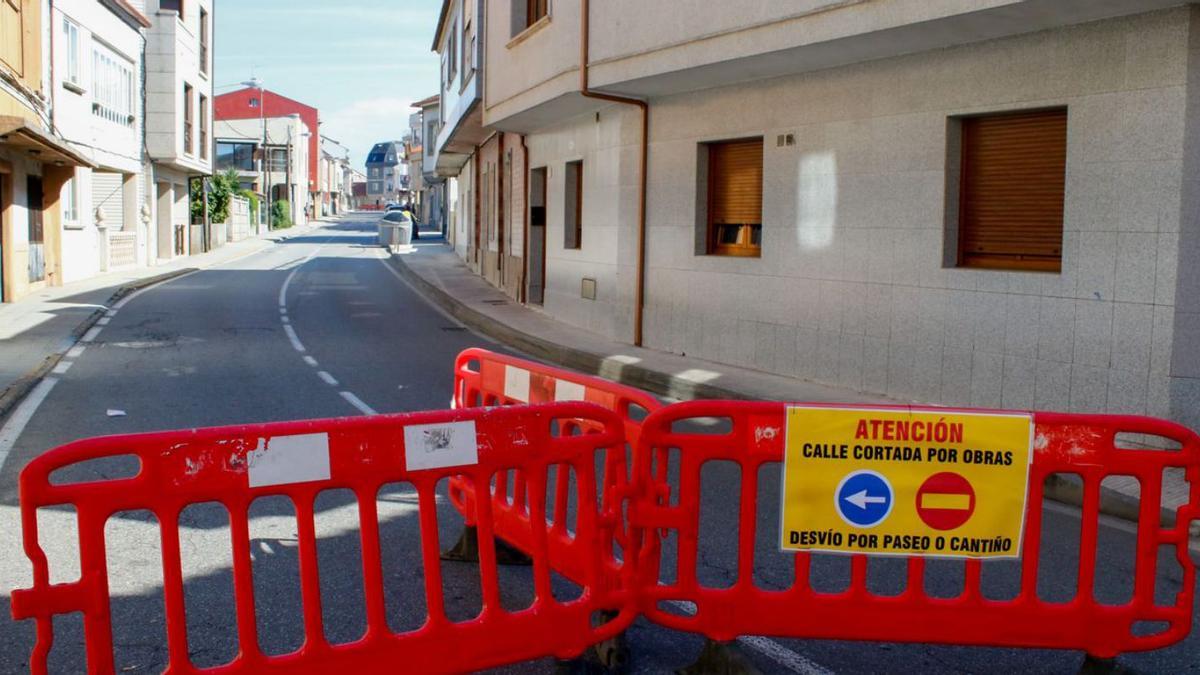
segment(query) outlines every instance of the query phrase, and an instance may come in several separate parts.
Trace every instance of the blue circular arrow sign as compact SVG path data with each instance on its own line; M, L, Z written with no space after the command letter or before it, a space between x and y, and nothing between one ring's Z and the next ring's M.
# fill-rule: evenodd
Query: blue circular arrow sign
M850 525L861 528L871 528L884 521L891 513L894 503L893 489L888 480L880 473L869 470L859 470L848 474L839 484L835 493L835 507L839 515Z

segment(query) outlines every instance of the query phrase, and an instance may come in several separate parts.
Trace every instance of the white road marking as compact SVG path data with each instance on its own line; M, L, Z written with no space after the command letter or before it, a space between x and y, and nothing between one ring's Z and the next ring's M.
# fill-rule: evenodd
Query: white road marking
M114 318L117 314L117 310L113 309L111 309L105 313L105 318L110 319Z
M53 369L52 372L55 374L65 374L70 368L73 364L73 361L63 360L58 363Z
M297 352L305 352L306 350L304 346L300 341L295 331L291 325L284 325L283 328L294 348Z
M57 383L57 378L48 377L42 380L16 408L4 426L0 430L0 468L2 468L17 440L36 411Z
M97 325L104 326L108 325L111 320L111 318L106 315L105 317L101 318L97 321Z
M793 672L805 675L834 675L832 671L769 638L758 636L742 636L737 639L738 643L756 651Z
M326 371L321 370L316 373L326 384L336 387L339 383L333 376Z
M763 655L791 672L806 675L834 675L832 671L788 648L776 641L762 636L742 636L736 639L738 643ZM695 610L691 604L678 601L665 601L680 612L686 614L693 614Z
M88 330L80 340L80 342L87 343L93 342L103 329L103 326L94 326Z
M368 405L352 393L348 391L339 392L340 396L365 415L373 415L378 414L375 410Z
M317 367L318 363L316 359L308 355L304 355L303 359L307 364L313 367Z
M73 359L77 358L83 354L87 345L77 344L67 351L66 357Z
M286 316L281 316L281 322L284 324L288 324L290 323L290 319Z

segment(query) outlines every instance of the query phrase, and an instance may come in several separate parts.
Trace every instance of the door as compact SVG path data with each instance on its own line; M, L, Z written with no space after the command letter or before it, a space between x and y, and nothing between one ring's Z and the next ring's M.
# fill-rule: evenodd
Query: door
M30 283L39 282L45 280L45 253L43 215L43 186L41 177L35 176L27 176L28 235L29 243L28 270Z
M531 169L528 190L530 227L529 232L529 254L527 276L529 280L528 295L528 303L540 305L544 303L544 289L546 242L546 167Z

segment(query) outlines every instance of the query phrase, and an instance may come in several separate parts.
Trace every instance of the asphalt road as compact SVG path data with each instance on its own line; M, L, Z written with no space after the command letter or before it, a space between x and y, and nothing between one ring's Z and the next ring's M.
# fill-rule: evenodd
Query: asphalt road
M44 450L75 439L116 433L446 408L451 395L453 358L465 347L502 349L434 309L398 277L373 240L374 218L364 215L297 237L240 260L165 283L133 297L38 395L44 395L0 472L0 530L7 545L0 547L0 672L26 672L34 625L9 619L8 589L28 586L30 569L19 546L16 480L20 468ZM1071 652L754 638L742 641L742 652L763 672L1071 673L1078 669L1083 655ZM148 513L118 513L106 527L117 671L156 672L166 661L158 526ZM227 662L237 650L227 512L212 503L188 508L180 518L190 656L197 667ZM288 501L275 497L254 503L250 526L260 642L270 654L293 651L303 639L295 517ZM350 493L330 491L318 498L316 524L326 636L333 643L354 641L365 629L356 503ZM399 633L419 626L425 615L416 494L400 486L378 496L389 627ZM727 586L736 576L737 468L711 462L704 470L700 581ZM1073 597L1078 559L1079 517L1070 507L1047 506L1039 594L1060 603ZM700 651L701 639L638 620L628 633L635 673L663 672L684 666ZM1129 598L1134 535L1128 523L1104 520L1096 595L1116 602ZM54 509L39 519L55 582L77 577L73 514ZM791 560L771 546L778 530L774 511L762 509L754 574L762 588L784 588L791 582ZM1200 673L1200 630L1184 642L1156 652L1122 656L1121 664L1143 672ZM449 618L464 621L479 611L481 594L477 570L465 563L441 563ZM79 672L86 670L79 615L56 620L52 672ZM527 606L533 594L530 568L510 567L501 572L502 602L509 609ZM873 592L894 593L903 588L904 569L898 560L876 560L870 564L869 583ZM846 586L848 559L825 555L814 562L814 585L831 590ZM962 583L962 564L941 561L930 565L925 584L950 597ZM986 564L985 587L1000 598L1017 587L1019 575L1012 563ZM460 521L446 500L440 499L438 531L444 546L456 537ZM129 468L112 462L80 467L69 477L76 480L116 476ZM1179 567L1161 564L1157 588L1165 599L1180 587ZM512 673L554 672L554 660L546 659L503 668ZM778 503L775 476L762 475L759 504ZM673 540L666 542L665 568L673 566ZM571 593L570 583L561 582L554 593Z

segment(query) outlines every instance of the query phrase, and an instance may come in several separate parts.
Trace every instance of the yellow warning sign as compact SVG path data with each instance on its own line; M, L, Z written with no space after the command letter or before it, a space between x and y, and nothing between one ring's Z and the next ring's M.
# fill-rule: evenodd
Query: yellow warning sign
M1027 494L1033 425L1030 415L1013 413L981 413L950 410L916 411L897 409L790 407L787 414L780 545L786 550L811 550L877 554L985 558L1019 558Z

